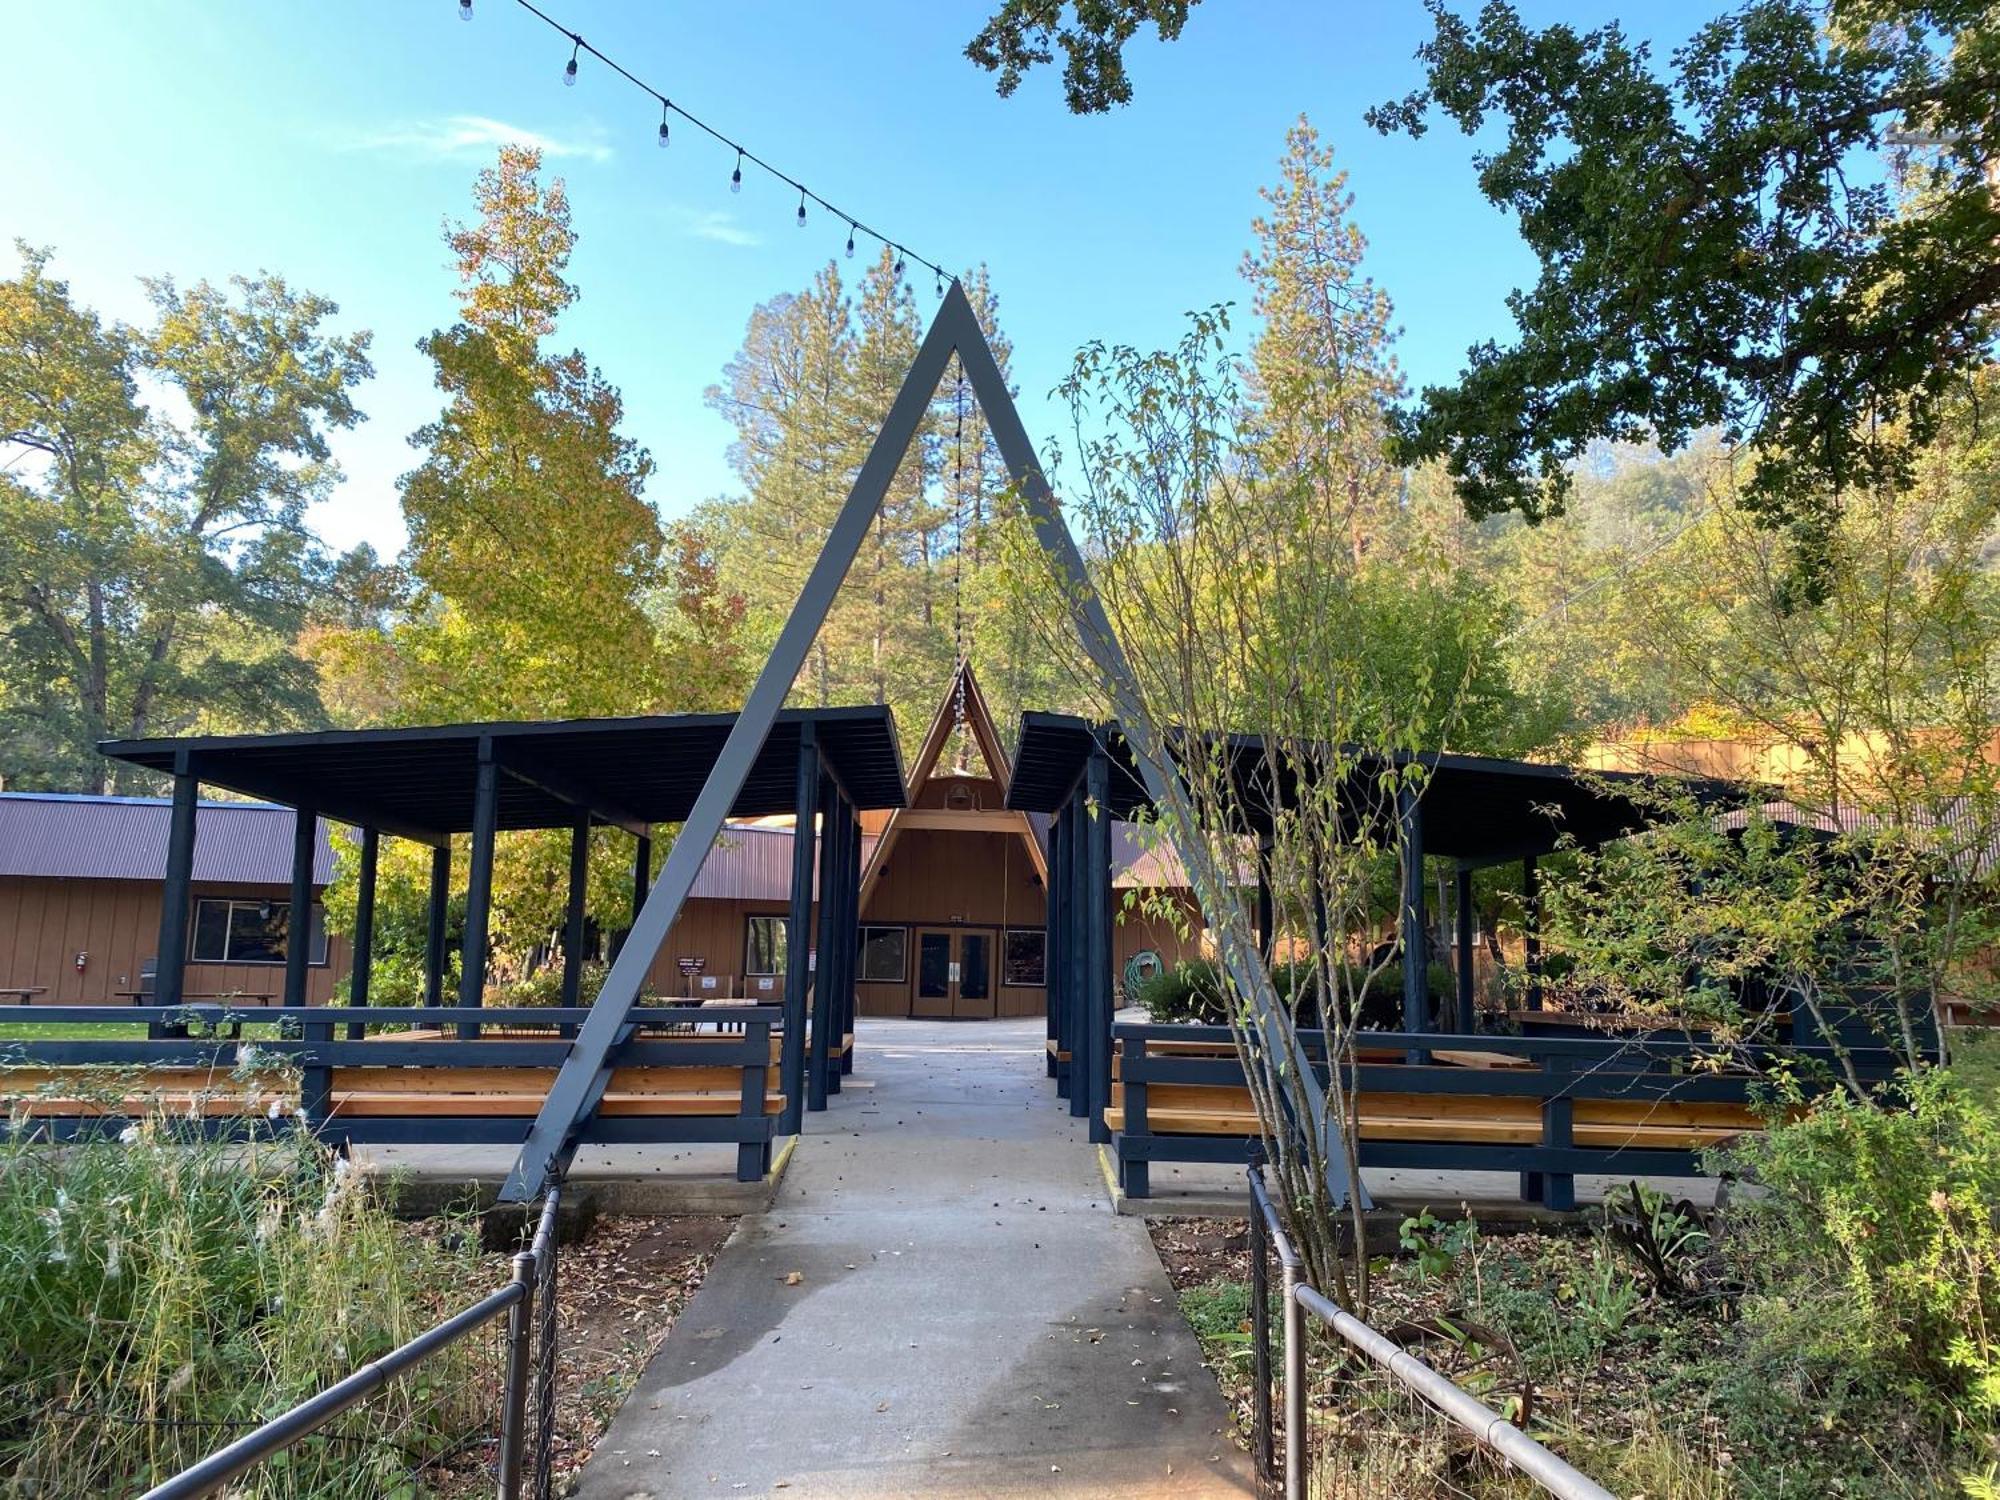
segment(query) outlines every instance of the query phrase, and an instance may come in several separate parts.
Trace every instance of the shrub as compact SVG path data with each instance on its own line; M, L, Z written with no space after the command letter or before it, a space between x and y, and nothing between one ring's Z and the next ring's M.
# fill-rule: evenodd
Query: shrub
M1228 987L1217 962L1207 959L1191 959L1154 975L1134 986L1129 1002L1144 1007L1156 1023L1226 1024L1228 1020ZM1367 980L1358 1023L1369 1029L1396 1030L1401 1028L1401 967L1393 961ZM1270 972L1277 995L1303 1024L1315 1024L1317 1014L1317 969L1310 961L1273 964ZM1428 972L1428 991L1434 1009L1452 993L1453 977L1448 965L1432 964ZM1367 977L1362 971L1350 968L1342 988L1349 993Z
M1766 1190L1732 1206L1726 1220L1734 1267L1748 1288L1742 1311L1755 1366L1799 1372L1815 1405L1835 1405L1845 1391L1858 1399L1892 1398L1920 1417L1979 1442L1991 1459L2000 1391L2000 1111L1945 1070L1931 1069L1903 1077L1879 1107L1834 1092L1790 1122L1779 1121L1732 1153L1726 1164Z
M475 1232L454 1248L397 1223L357 1174L317 1145L295 1137L248 1147L182 1142L160 1123L58 1152L16 1141L0 1148L0 1470L14 1494L132 1494L167 1477L241 1431L270 1418L455 1311L481 1283ZM389 1386L339 1423L231 1490L246 1497L357 1497L414 1493L406 1478L414 1465L456 1449L468 1430L485 1422L493 1379L490 1341L469 1340L418 1376Z

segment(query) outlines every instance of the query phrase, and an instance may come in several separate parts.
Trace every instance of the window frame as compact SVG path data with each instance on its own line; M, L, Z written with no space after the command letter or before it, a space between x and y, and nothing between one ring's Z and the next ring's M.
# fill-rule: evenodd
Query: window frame
M189 918L188 962L196 965L282 967L289 961L286 957L256 958L232 956L237 908L270 908L273 916L282 908L289 917L290 899L206 894L193 896ZM309 903L308 968L327 968L332 955L331 934L327 928L324 903L318 900ZM218 906L226 908L223 930L222 957L204 957L199 946L203 907ZM286 943L290 941L290 923L287 919ZM273 918L259 915L257 921L266 922Z
M753 913L745 913L744 941L742 951L743 968L742 973L745 978L775 978L787 973L790 959L789 946L788 917L786 913ZM759 923L772 923L777 939L772 946L776 955L777 968L754 968L754 934Z
M909 937L910 926L903 923L860 923L857 940L856 983L895 985L908 984L910 972ZM867 947L867 936L871 932L895 932L901 935L899 972L893 978L871 977L862 971Z
M1048 983L1048 955L1047 932L1045 927L1015 926L1002 929L1002 945L1000 957L1001 983L1005 988L1046 988ZM1011 944L1017 935L1039 939L1041 959L1039 979L1034 981L1017 981L1011 977Z

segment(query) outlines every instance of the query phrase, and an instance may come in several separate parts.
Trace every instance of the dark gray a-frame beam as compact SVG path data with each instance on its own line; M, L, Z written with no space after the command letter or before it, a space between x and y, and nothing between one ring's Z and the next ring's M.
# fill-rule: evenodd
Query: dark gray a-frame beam
M500 1195L504 1201L529 1201L566 1163L608 1083L613 1050L630 1028L629 1017L648 969L677 917L800 669L944 375L955 351L1067 602L1080 643L1108 689L1114 712L1125 728L1143 782L1212 924L1236 911L1227 873L1208 857L1190 800L1160 736L1150 733L1133 674L1058 506L970 302L953 281L793 608L681 831L528 1135ZM1255 943L1226 942L1224 950L1236 987L1252 1001L1255 1039L1274 1057L1287 1056L1275 993ZM1346 1158L1340 1123L1328 1113L1323 1088L1308 1070L1299 1079L1315 1131L1335 1164ZM1327 1185L1337 1203L1348 1200L1345 1174L1334 1172Z

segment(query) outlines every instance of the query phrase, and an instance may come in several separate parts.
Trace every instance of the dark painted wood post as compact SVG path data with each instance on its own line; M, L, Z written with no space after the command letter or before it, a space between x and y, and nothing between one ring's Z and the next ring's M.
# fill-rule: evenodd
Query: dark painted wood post
M1405 1032L1417 1033L1429 1030L1428 969L1429 950L1425 904L1423 813L1417 789L1406 783L1397 792L1399 847L1402 892L1399 931L1402 953L1403 1023ZM1425 1061L1423 1053L1414 1050L1408 1055L1411 1062Z
M490 736L479 740L472 838L458 1000L460 1008L476 1009L482 1005L486 972L491 889L498 810L498 768ZM461 1039L474 1039L480 1034L477 1022L460 1022L457 1033Z
M1541 913L1537 859L1531 855L1522 859L1522 875L1524 930L1524 965L1528 978L1527 1005L1530 1010L1543 1009L1543 994L1540 939Z
M1058 1055L1063 1046L1056 967L1059 946L1056 898L1057 873L1060 867L1059 836L1059 820L1052 819L1049 826L1046 859L1044 946L1044 993L1046 1017L1046 1038L1049 1045L1046 1063L1046 1076L1057 1080L1059 1098L1063 1087Z
M837 914L834 894L838 887L838 837L836 832L841 808L840 792L830 777L822 777L818 799L825 825L824 836L819 840L818 859L819 918L816 944L812 956L812 1012L809 1059L806 1074L806 1109L817 1113L827 1108L827 1084L830 1058L829 1033L835 1023L831 967L837 931Z
M650 885L652 854L652 841L649 834L636 835L632 873L632 890L631 923L636 924L639 912L643 908ZM620 935L618 944L621 949L625 935Z
M173 789L154 985L152 999L157 1005L176 1006L182 1001L191 912L191 887L199 791L199 782L187 750L176 750Z
M572 824L563 946L562 1005L572 1007L581 1004L581 985L586 934L588 871L591 819L589 813L581 813ZM575 1026L567 1023L558 1028L562 1036L575 1036Z
M1462 1035L1475 1032L1473 869L1462 863L1457 866L1455 892L1456 985L1456 1028Z
M795 826L788 910L783 1028L781 1033L780 1088L787 1098L779 1128L782 1134L796 1134L801 1131L804 1094L807 992L811 977L806 962L812 947L811 921L821 772L814 725L809 721L802 725L795 785Z
M1068 978L1068 919L1070 900L1070 833L1066 806L1055 812L1050 825L1048 913L1049 945L1045 960L1045 975L1053 1016L1059 1055L1073 1050L1073 1023L1070 1010ZM1058 1057L1055 1073L1060 1100L1070 1098L1072 1068Z
M451 872L451 847L447 836L443 842L432 849L426 947L424 1005L434 1007L442 1006Z
M1259 834L1256 861L1256 902L1255 919L1259 951L1267 967L1273 961L1275 948L1275 918L1274 901L1270 877L1275 842L1270 834Z
M316 809L308 805L294 808L294 830L287 921L283 1006L298 1009L307 1006L307 980L311 950L313 890L318 821ZM331 1071L323 1059L315 1060L309 1051L302 1059L300 1112L307 1125L316 1128L326 1122L330 1095ZM301 1017L300 1037L308 1044L323 1044L332 1040L333 1025ZM322 1018L326 1008L315 1007Z
M372 980L373 943L379 848L379 829L362 827L353 936L353 957L348 997L350 1007L369 1006ZM366 1028L359 1022L350 1022L346 1033L350 1040L363 1039Z
M1071 1025L1070 1114L1074 1117L1089 1118L1091 1111L1092 1058L1095 1042L1088 1004L1088 944L1085 911L1088 898L1086 817L1083 806L1084 791L1080 782L1066 806L1069 828L1065 840L1069 869L1065 948L1068 988L1068 1009Z
M843 897L845 914L842 925L841 986L838 992L842 1017L841 1036L844 1042L856 1030L859 912L862 837L858 813L850 804L845 813L848 823L848 842ZM839 1076L853 1073L855 1063L855 1046L850 1042L841 1053L832 1087L839 1091Z
M839 836L834 897L836 920L833 941L830 995L833 1019L828 1038L829 1050L828 1090L831 1095L840 1093L845 1059L841 1051L849 1028L852 997L851 942L855 906L853 884L850 873L858 840L852 810L843 793L837 812Z
M311 917L317 825L316 809L301 805L294 810L294 829L288 911L283 1006L300 1007L307 1003L307 982L311 943Z
M1090 1139L1102 1144L1111 1138L1103 1117L1110 1104L1111 1053L1113 1016L1111 919L1112 887L1108 758L1100 749L1092 753L1085 770L1087 791L1085 876L1080 894L1087 924L1086 937L1089 952L1086 998L1091 1044L1090 1099Z

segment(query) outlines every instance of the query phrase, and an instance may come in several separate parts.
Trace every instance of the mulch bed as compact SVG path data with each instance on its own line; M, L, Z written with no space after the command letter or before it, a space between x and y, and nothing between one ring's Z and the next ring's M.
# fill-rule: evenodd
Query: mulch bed
M559 1363L555 1453L556 1494L567 1493L612 1419L692 1297L737 1220L707 1215L596 1219L580 1241L560 1246L558 1268ZM452 1498L488 1493L492 1447L488 1444L479 1465L436 1486L434 1493ZM496 1286L508 1271L506 1255L490 1255Z

